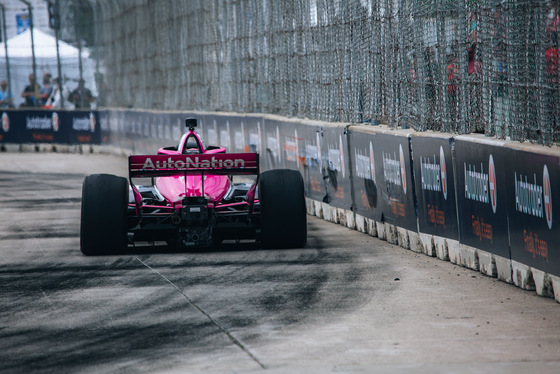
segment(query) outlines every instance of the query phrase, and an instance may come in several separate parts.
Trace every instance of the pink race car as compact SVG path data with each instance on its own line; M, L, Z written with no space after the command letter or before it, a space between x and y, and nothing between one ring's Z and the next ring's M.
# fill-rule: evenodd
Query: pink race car
M283 169L259 173L259 155L255 153L227 153L223 147L206 146L195 129L198 121L194 118L186 118L187 130L178 145L159 149L157 155L129 155L129 179L107 174L94 174L85 178L82 191L80 247L84 255L96 255L123 252L130 243L164 241L174 248L210 247L218 245L224 240L254 239L266 248L295 248L305 246L307 238L306 213L303 178L298 171ZM234 182L234 176L244 176L252 182ZM133 180L151 181L148 185L135 185Z

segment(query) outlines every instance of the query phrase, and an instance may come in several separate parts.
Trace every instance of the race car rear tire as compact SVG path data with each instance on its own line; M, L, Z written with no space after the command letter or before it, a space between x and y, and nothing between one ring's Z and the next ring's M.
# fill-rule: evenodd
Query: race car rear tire
M80 230L80 250L85 255L97 255L121 253L127 248L127 230L128 226L127 219L128 197L129 191L127 178L104 174L94 174L85 178L82 189L81 221Z
M305 246L307 239L307 221L303 179L299 171L285 169L265 171L259 177L259 194L261 218L261 241L264 248L300 248Z

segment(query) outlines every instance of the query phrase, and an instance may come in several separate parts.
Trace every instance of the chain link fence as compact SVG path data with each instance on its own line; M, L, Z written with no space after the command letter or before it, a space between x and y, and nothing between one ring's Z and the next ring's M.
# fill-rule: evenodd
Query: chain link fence
M390 126L458 133L478 133L550 145L559 138L560 87L559 52L560 19L558 1L540 0L290 0L138 0L132 1L98 0L93 3L93 50L106 84L100 88L111 106L158 109L177 109L268 113L334 122L371 123L385 122Z

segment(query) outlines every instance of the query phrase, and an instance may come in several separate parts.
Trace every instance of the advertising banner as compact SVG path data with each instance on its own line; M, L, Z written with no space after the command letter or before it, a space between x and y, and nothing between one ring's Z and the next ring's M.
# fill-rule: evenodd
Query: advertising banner
M356 203L356 213L380 222L385 222L417 232L417 222L414 201L414 187L412 183L412 174L409 143L409 138L405 136L400 136L377 133L360 132L352 128L351 137L351 145L353 150L352 159L354 182L354 192Z
M507 198L506 164L512 161L507 159L503 147L477 143L472 141L458 138L455 142L455 164L459 218L459 228L460 242L506 258L510 258L507 223L508 219Z
M360 132L352 128L350 132L350 140L352 151L350 155L353 168L353 184L355 200L355 212L362 216L379 221L382 221L381 206L379 203L379 197L381 193L379 190L380 186L378 183L376 169L381 166L375 163L376 159L374 152L374 134Z
M2 132L3 142L28 143L49 143L68 144L70 138L71 124L65 116L65 111L28 110L24 111L15 110L2 112Z
M353 210L352 191L352 183L350 169L350 160L348 156L348 129L345 127L336 127L323 127L321 135L322 175L326 183L326 193L323 201L332 206L349 210Z
M410 139L413 157L413 168L419 227L420 232L457 240L459 236L458 229L452 154L452 138L434 137L414 136Z
M309 198L319 201L326 201L328 198L327 191L328 177L326 158L324 163L321 154L323 147L323 140L324 130L322 126L305 125L301 125L296 128L299 139L301 139L298 144L300 170L304 179L306 195Z
M98 111L67 111L60 114L63 122L69 122L71 125L71 129L69 133L69 140L70 144L101 144L101 135L102 135Z
M507 207L509 215L511 259L560 277L560 223L554 212L560 212L560 200L554 191L560 191L560 157L533 153L517 150L505 150L507 157L506 169L507 195Z

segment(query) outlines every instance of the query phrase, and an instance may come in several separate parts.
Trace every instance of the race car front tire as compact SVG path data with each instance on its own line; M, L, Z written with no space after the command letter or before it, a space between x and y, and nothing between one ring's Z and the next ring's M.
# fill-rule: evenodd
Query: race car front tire
M105 174L93 174L85 178L82 189L81 221L80 230L80 250L85 255L97 255L121 253L127 248L127 230L128 226L127 219L128 197L128 182L126 178Z
M307 239L307 221L303 179L299 171L284 169L265 171L259 177L259 194L261 218L261 241L264 248L300 248L305 246Z

